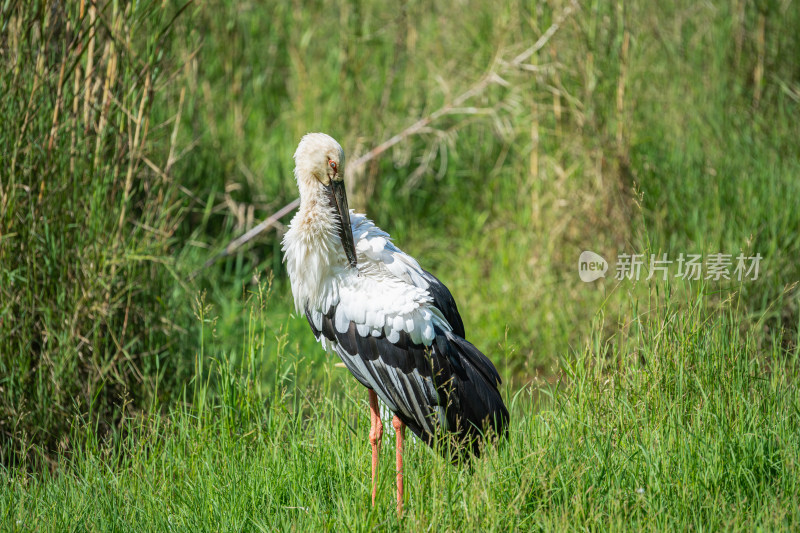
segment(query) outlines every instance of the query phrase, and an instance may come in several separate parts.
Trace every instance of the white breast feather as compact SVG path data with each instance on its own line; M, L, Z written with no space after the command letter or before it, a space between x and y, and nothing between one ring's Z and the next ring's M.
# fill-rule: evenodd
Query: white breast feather
M310 243L300 235L285 235L284 248L295 301L300 312L307 304L312 322L317 330L322 330L322 317L332 306L336 307L334 326L339 333L346 333L350 322L355 322L359 335L379 336L382 332L390 342L397 342L401 331L407 332L414 343L430 345L434 337L434 328L452 329L427 292L429 284L422 276L422 270L417 261L404 253L392 243L388 234L378 228L363 215L351 212L351 222L357 254L358 270L346 267L337 246L339 242ZM333 235L326 235L326 241L333 239Z

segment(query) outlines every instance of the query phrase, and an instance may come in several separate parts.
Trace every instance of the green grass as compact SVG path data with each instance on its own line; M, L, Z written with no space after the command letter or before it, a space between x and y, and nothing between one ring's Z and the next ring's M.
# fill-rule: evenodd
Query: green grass
M75 419L71 438L82 445L59 455L47 473L2 470L3 522L12 529L52 531L73 530L340 530L397 529L413 531L434 527L452 530L619 529L634 530L699 529L717 530L794 529L799 525L800 403L798 352L786 353L779 345L758 346L751 334L741 333L735 301L714 313L703 312L705 296L700 292L689 306L662 297L649 313L629 314L634 326L604 340L601 314L592 328L592 341L561 363L557 381L505 391L513 418L508 439L467 467L453 467L418 441L408 443L406 456L407 496L404 516L399 521L394 512L393 437L385 433L378 505L371 508L366 392L343 370L327 362L324 380L312 380L305 361L288 355L281 341L264 350L260 320L251 321L251 330L237 354L219 354L204 345L205 359L186 395L195 395L194 406L174 406L163 417L145 412L126 416L110 439L100 440L92 423ZM249 355L255 353L275 361L274 387L267 392ZM253 318L268 310L259 302L252 302Z
M671 2L463 1L456 17L444 6L410 0L397 7L373 1L253 2L0 2L0 456L3 529L343 529L646 529L797 529L799 258L800 254L800 78L798 74L800 11L789 1ZM280 254L281 226L244 249L191 277L216 250L296 197L291 156L302 133L325 130L341 141L351 161L477 85L475 95L346 177L351 206L364 211L453 290L471 340L498 364L513 415L510 440L469 469L451 468L420 445L410 444L407 515L399 525L392 511L390 440L386 445L380 506L369 509L365 394L316 344L302 316L296 316ZM760 279L743 283L580 282L574 265L584 249L612 259L619 253L762 254ZM526 53L555 22L558 27L540 49Z

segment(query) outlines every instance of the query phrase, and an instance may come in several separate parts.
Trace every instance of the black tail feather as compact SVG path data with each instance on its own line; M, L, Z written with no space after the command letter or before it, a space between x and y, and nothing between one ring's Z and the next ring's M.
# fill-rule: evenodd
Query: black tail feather
M435 436L426 432L413 420L400 419L422 440L433 447L438 447L443 454L455 460L461 459L465 455L480 455L480 443L488 438L506 437L508 430L509 414L498 389L501 380L499 374L490 360L473 345L464 339L450 332L437 331L437 336L433 344L434 375L441 402L446 406L447 434L442 436L445 442L437 444ZM450 444L455 444L456 454Z

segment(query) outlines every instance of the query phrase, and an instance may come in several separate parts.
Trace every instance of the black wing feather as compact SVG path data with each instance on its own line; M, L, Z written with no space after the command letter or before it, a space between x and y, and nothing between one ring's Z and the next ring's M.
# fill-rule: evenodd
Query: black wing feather
M362 385L374 390L393 412L422 440L432 445L440 423L436 411L437 407L444 407L447 429L463 442L471 442L469 448L474 454L479 452L477 444L484 432L490 428L498 435L506 434L509 416L498 390L501 381L496 369L488 358L456 332L437 330L431 346L414 343L406 331L399 332L399 339L393 343L384 336L360 336L353 321L344 333L337 332L334 324L336 308L332 307L322 318L321 330L315 327L306 308L306 316L316 337L324 336L333 346L345 365ZM457 324L464 330L454 302L450 305L440 309L453 327ZM452 302L452 297L444 285L438 283L446 292L437 289L441 302L447 296Z
M453 332L460 337L465 338L465 332L463 322L458 311L457 305L452 295L447 287L430 272L423 270L422 277L428 282L429 286L427 290L430 296L433 298L434 304L442 313L452 328Z

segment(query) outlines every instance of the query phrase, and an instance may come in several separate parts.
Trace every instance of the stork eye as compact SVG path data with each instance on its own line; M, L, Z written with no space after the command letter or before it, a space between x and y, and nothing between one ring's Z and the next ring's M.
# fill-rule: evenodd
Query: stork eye
M332 160L329 160L329 164L330 166L334 171L335 172L337 171L337 167L336 163Z

